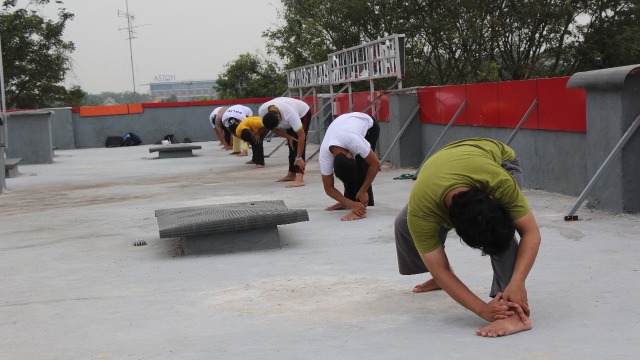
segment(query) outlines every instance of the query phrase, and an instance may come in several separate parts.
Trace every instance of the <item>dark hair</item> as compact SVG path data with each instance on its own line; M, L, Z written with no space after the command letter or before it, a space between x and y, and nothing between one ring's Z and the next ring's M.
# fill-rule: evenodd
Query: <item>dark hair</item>
M334 172L337 178L341 180L343 183L347 184L355 182L357 174L357 165L355 159L349 157L343 153L338 153L334 158Z
M262 121L264 127L270 130L274 128L279 124L280 120L277 112L275 111L269 111L263 116Z
M474 189L470 189L460 192L453 196L449 211L451 222L457 233L466 244L473 248L480 249L484 254L495 255L504 252L509 246L515 234L515 229L513 221L505 208L493 198L484 192Z
M253 132L249 129L243 129L241 132L240 138L244 141L250 143L252 143L253 139Z
M228 127L230 132L233 134L236 134L236 130L238 126L238 123L236 122L230 122L229 127Z

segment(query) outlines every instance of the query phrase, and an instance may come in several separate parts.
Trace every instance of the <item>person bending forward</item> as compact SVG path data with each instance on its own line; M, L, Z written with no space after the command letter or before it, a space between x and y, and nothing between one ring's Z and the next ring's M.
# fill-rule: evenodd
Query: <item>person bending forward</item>
M305 185L304 180L306 149L306 136L308 132L311 118L310 107L303 101L297 99L285 97L279 97L271 100L261 105L258 112L262 119L264 127L260 135L270 130L277 135L288 139L292 137L297 141L288 141L289 154L288 158L289 162L288 172L286 176L276 182L293 181L293 183L286 185L287 188L300 187Z
M541 240L539 229L533 214L520 189L522 182L521 167L514 151L506 145L496 140L476 138L458 141L447 145L437 152L424 163L411 192L409 202L395 219L395 233L399 272L405 275L431 272L432 278L414 288L416 293L442 289L456 301L480 317L492 323L477 330L478 335L492 337L508 335L532 328L525 281L535 261ZM466 244L490 256L494 274L490 295L494 299L486 303L469 290L467 286L453 273L444 249L447 232L453 227ZM520 236L520 244L514 237L516 230Z
M345 216L340 220L347 221L362 219L366 217L367 206L374 206L372 183L380 169L380 162L374 151L380 132L378 123L365 113L354 112L340 115L331 123L326 132L321 145L319 155L320 170L325 193L338 202L334 205L325 209L328 211L346 209L351 209L351 213ZM334 175L344 183L344 195L336 189L334 183Z

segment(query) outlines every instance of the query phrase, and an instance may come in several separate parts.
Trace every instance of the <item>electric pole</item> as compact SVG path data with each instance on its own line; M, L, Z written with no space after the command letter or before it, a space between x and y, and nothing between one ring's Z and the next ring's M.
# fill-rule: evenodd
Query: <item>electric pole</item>
M130 49L131 69L132 73L133 89L134 98L135 98L136 92L135 78L134 67L132 47L132 41L135 37L134 27L132 24L134 17L133 15L129 13L128 0L126 0L126 12L118 10L118 17L125 17L127 21L127 28L129 45Z

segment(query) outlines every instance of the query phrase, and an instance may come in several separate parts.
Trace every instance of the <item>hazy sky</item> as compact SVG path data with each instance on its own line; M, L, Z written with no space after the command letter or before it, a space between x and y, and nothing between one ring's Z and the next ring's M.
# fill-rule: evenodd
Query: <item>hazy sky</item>
M155 75L173 75L177 81L216 79L226 64L234 60L242 53L258 53L266 56L265 40L260 36L263 31L274 27L278 23L277 10L281 8L280 0L128 0L129 13L134 16L133 24L136 38L132 40L136 92L148 92L148 83L153 82ZM129 45L126 18L118 14L126 12L126 0L63 0L64 6L76 17L68 23L64 38L75 42L76 48L72 55L74 69L68 75L66 86L79 85L89 93L132 91L131 57ZM45 16L55 15L58 7L54 4L44 8Z

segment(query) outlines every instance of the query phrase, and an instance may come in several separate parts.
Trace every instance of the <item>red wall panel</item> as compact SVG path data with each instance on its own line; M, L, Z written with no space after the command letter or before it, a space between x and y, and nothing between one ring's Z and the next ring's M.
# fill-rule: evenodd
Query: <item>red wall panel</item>
M370 104L372 100L370 92L357 92L352 94L354 107L352 111L357 112L362 112ZM371 108L369 107L365 113L371 115Z
M384 122L389 122L389 94L385 94L376 102L376 106L377 112L375 118L376 120ZM383 92L378 91L374 93L376 98Z
M348 94L338 94L334 100L335 111L334 115L337 116L341 115L348 112L349 110L349 99Z
M379 96L381 92L374 92L374 96L372 100L370 92L357 92L352 94L354 107L352 111L362 112L366 107L370 105L371 101ZM379 121L389 121L389 94L386 94L376 101L376 106L380 108L377 113L375 118ZM335 117L349 112L350 107L348 94L341 94L335 97L334 103ZM372 114L372 109L370 108L365 112L370 115Z
M485 83L466 85L466 119L456 120L455 125L462 125L483 126L498 127L498 85L495 83Z
M525 80L523 81L516 81L502 82L498 83L499 115L499 127L516 128L519 123L527 112L531 105L537 97L537 80ZM531 113L522 128L537 129L539 125L537 105Z
M586 132L586 93L584 89L567 89L566 86L569 77L560 78L542 79L537 80L538 94L538 100L539 128L546 130L573 131Z
M538 98L538 103L525 122L524 128L535 129L586 132L586 92L582 89L567 89L566 84L569 77L559 78L448 86L419 88L418 99L420 106L420 119L422 123L433 124L447 124L456 112L463 101L467 100L467 106L454 125L462 125L515 128L522 119L535 99Z
M465 99L465 85L455 85L451 86L441 87L438 92L437 101L440 112L440 124L448 124L458 110ZM454 124L458 125L467 123L465 110L463 110Z
M440 124L442 123L440 115L440 107L438 99L439 91L440 87L427 87L418 89L418 98L420 109L419 107L420 122L428 124Z
M309 104L311 115L313 116L318 111L315 107L314 101L314 97L311 95L304 97L304 99L302 99L308 106Z

